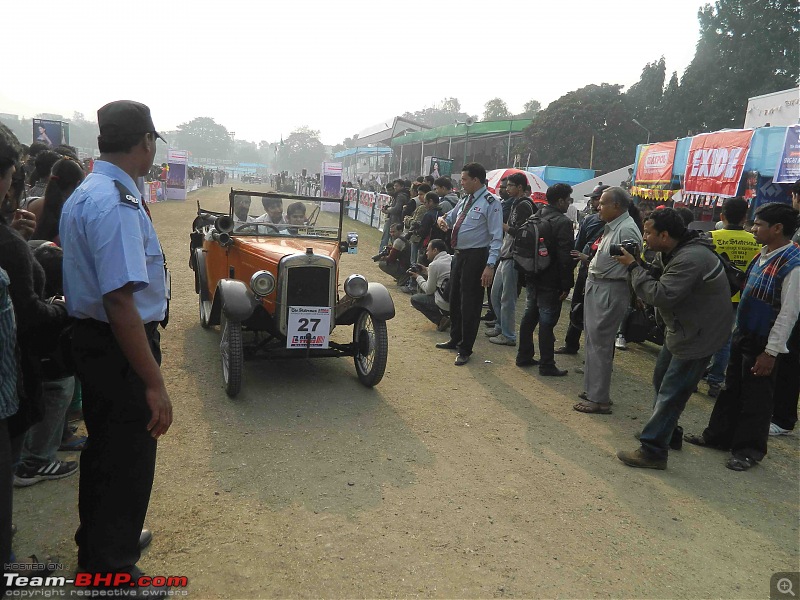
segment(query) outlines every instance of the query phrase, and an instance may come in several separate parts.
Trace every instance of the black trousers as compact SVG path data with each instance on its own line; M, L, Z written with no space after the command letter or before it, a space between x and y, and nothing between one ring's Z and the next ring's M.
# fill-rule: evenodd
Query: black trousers
M571 307L570 314L574 306L579 303L583 304L584 298L585 286L588 275L588 266L581 264L578 271L574 287L572 293ZM565 346L571 351L577 352L580 347L580 340L582 333L582 329L574 326L570 320L565 339Z
M787 344L788 354L782 354L777 358L776 365L777 374L774 395L774 406L772 422L784 429L793 430L798 419L797 415L798 403L800 396L800 321L797 322Z
M489 252L488 247L455 251L451 267L450 312L451 325L450 336L451 343L457 345L459 354L468 356L472 354L474 343L478 332L484 294L484 289L481 283L481 275L486 266Z
M154 477L157 444L146 428L152 414L145 401L145 385L125 358L108 324L89 319L76 321L73 336L73 352L78 376L82 383L83 413L88 435L88 445L82 453L79 489L79 509L80 525L74 537L78 546L78 565L88 571L131 572L139 558L138 540L144 523ZM157 322L145 325L153 355L160 365L161 357Z
M713 445L730 449L733 455L747 457L759 462L766 455L768 435L773 406L773 398L777 368L773 370L772 375L768 377L753 375L751 371L757 358L764 350L764 344L756 344L749 338L734 333L729 362L726 372L725 389L721 391L715 403L708 425L703 434L704 438Z

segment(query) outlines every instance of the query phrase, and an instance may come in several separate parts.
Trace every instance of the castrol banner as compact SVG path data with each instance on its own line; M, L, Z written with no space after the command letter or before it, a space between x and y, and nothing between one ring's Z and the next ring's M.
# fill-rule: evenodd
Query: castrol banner
M635 185L653 188L660 187L668 187L671 182L677 141L668 141L642 146L635 176Z
M700 194L724 197L735 197L741 179L754 131L749 129L746 130L733 130L697 135L692 138L685 174L683 194Z

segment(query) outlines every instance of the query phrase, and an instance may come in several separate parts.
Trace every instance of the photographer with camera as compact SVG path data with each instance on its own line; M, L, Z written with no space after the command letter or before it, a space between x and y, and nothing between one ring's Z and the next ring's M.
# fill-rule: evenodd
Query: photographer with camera
M404 285L409 279L407 271L410 265L410 248L409 243L403 238L403 228L402 223L395 223L390 226L390 245L382 252L372 257L373 261L378 262L379 269L395 278L399 286Z
M628 307L630 300L627 269L613 258L611 251L613 246L618 252L621 243L625 242L636 256L642 245L642 234L627 210L632 202L630 195L621 187L612 187L605 190L600 199L598 217L605 223L597 252L589 264L584 300L584 328L586 340L583 401L572 406L576 411L589 414L611 414L610 385L616 333Z
M448 254L446 244L440 238L429 241L426 252L426 257L429 262L428 267L418 264L412 265L409 270L409 274L415 278L420 293L412 295L410 300L413 307L421 312L432 322L437 325L438 331L445 331L450 322L449 315L449 298L445 297L447 285L450 275L452 256Z
M680 448L682 431L677 425L680 415L703 374L711 356L727 342L733 322L733 315L730 309L730 287L724 268L715 253L712 242L695 230L687 229L680 214L671 207L653 212L644 224L645 238L648 248L658 253L652 266L645 269L638 252L632 253L623 246L615 260L629 271L635 292L644 302L656 307L658 319L665 324L665 340L656 362L653 378L655 393L653 412L640 437L641 447L631 452L621 451L616 455L625 464L635 467L666 469L669 448Z

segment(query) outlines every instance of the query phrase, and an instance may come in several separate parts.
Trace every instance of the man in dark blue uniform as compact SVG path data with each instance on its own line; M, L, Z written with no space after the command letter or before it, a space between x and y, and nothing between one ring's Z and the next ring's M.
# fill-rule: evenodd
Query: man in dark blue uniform
M88 433L88 447L82 452L79 497L80 526L76 534L79 567L90 572L126 572L138 576L139 540L147 510L154 476L157 440L172 424L172 407L159 366L161 357L157 325L165 319L169 292L168 277L160 244L134 180L146 174L152 165L158 136L147 106L136 102L116 100L98 110L100 159L94 163L94 169L65 204L59 228L64 251L64 287L68 313L76 319L73 337L73 350L77 372L82 383L84 417Z
M461 199L453 209L437 221L443 231L451 230L451 244L455 252L451 270L450 307L451 329L449 341L437 344L437 348L458 350L455 365L460 366L467 363L472 352L480 321L480 315L484 293L483 288L491 286L495 267L498 259L503 237L502 203L486 189L486 169L478 163L469 163L463 167L461 175L462 188L468 195Z

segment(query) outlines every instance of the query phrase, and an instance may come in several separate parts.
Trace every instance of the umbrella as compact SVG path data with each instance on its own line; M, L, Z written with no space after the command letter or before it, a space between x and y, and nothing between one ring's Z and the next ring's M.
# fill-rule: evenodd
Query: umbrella
M532 199L536 201L546 201L545 193L548 187L544 180L532 173L518 169L510 168L505 169L495 169L487 173L487 187L491 193L496 193L500 180L509 176L515 173L520 173L525 175L532 190Z

